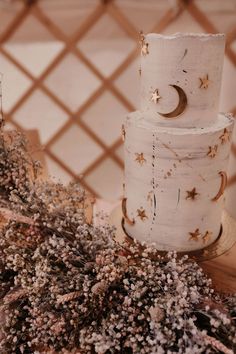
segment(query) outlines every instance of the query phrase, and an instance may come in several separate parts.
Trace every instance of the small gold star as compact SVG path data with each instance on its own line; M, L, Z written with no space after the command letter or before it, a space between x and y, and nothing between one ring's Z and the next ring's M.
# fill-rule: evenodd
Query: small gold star
M146 213L145 209L141 208L139 209L137 209L137 213L138 215L137 216L143 221L146 219L144 218L148 218L146 214Z
M226 128L225 127L223 134L219 137L221 141L221 144L223 144L230 140L230 134Z
M158 89L157 89L153 91L151 97L151 101L152 101L156 104L161 97L158 92Z
M143 56L147 56L145 55L149 54L149 52L148 48L149 44L145 42L143 42L142 44L141 51L141 55Z
M200 82L200 84L199 88L207 89L209 85L210 82L208 74L204 77L203 78L199 78Z
M200 234L199 229L198 227L194 232L189 232L190 237L189 240L191 240L198 241L200 236L201 236L201 232Z
M143 153L135 153L136 157L135 161L136 161L141 165L143 165L144 162L146 162L146 158L145 160Z
M141 68L139 68L139 74L141 77L141 72L142 72Z
M125 129L124 124L122 124L122 140L125 141L126 132Z
M196 188L195 187L190 191L186 191L187 194L186 199L190 199L194 200L197 195L198 195L200 194L196 192Z
M207 230L203 237L202 238L204 244L208 242L211 238L212 234L213 233Z
M140 40L139 40L141 44L145 41L145 37L142 30L139 32L140 38Z
M148 48L149 44L145 42L145 37L142 31L140 31L140 37L141 51L141 55L143 56L147 56L145 55L149 54L149 52Z
M209 158L214 158L216 156L218 148L218 145L213 145L215 146L209 146L209 150L207 154L207 156L211 157Z

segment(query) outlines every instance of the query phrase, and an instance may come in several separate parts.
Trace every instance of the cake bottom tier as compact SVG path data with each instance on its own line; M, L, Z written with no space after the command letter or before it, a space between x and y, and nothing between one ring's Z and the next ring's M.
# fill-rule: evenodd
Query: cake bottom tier
M154 243L159 250L165 250L188 251L200 249L212 243L218 237L221 226L221 218L223 205L223 194L227 179L227 167L230 148L230 138L233 127L233 118L229 115L220 114L215 124L208 127L187 129L181 128L158 127L147 122L141 112L134 112L127 117L125 125L125 209L125 228L128 234L141 242Z

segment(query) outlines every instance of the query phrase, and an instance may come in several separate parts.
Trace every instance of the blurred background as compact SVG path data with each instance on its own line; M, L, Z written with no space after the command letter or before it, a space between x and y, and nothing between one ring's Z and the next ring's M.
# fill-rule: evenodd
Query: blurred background
M139 31L148 32L156 32L168 34L178 32L226 32L227 39L220 110L236 113L236 74L236 0L109 0L27 0L0 0L0 71L2 75L2 105L8 129L33 130L34 139L41 142L47 173L64 183L74 180L78 181L90 192L111 201L122 196L123 166L123 156L121 134L121 125L127 112L134 110L139 107ZM233 148L236 157L236 144Z

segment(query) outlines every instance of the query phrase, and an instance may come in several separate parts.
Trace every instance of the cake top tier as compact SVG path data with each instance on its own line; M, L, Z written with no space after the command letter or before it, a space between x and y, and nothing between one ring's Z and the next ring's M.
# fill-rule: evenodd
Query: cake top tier
M224 54L225 40L224 34L206 34L178 33L166 36L159 34L150 33L145 36L141 34L141 110L145 113L146 119L159 125L163 125L177 127L203 127L208 126L216 121L218 113L222 70Z

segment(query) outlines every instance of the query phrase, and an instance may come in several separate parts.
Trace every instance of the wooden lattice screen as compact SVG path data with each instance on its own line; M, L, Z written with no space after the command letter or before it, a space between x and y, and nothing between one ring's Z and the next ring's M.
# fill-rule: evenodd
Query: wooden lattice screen
M19 129L24 130L19 120L14 120L14 115L29 98L34 94L35 90L39 89L57 105L69 118L56 132L47 142L44 147L45 154L62 168L73 179L78 181L89 191L95 195L98 195L93 186L87 183L86 178L90 174L108 157L122 169L123 165L122 159L116 152L122 142L121 137L110 145L105 143L84 121L80 119L81 115L88 110L101 95L106 91L113 95L127 111L131 111L135 109L134 105L118 87L114 83L134 61L139 54L139 45L138 40L140 28L133 23L122 9L121 5L122 1L116 0L111 0L95 1L96 5L91 13L79 23L76 31L71 35L67 35L53 20L47 13L41 5L41 0L35 1L25 0L16 12L13 18L1 32L0 37L0 54L26 76L30 80L31 84L9 111L4 112L7 122ZM88 32L101 18L104 14L108 14L116 24L122 28L126 35L136 42L136 46L113 72L109 76L105 76L80 49L78 44ZM64 46L39 76L35 77L29 70L8 51L4 45L11 39L28 17L29 15L35 17L57 41L63 42ZM79 108L75 113L63 98L55 94L49 87L45 81L48 77L60 64L69 53L72 53L100 81L100 84ZM72 125L76 125L92 139L100 147L101 152L97 158L88 166L82 172L82 176L70 168L59 156L55 155L51 148L52 146ZM158 20L156 24L149 29L150 32L163 32L185 12L191 15L193 21L197 22L205 32L215 33L220 31L198 4L198 1L190 0L183 0L181 1L176 1L176 7L169 7L160 19L157 15ZM227 35L227 39L226 54L231 63L236 67L236 55L233 49L232 45L236 38L236 25ZM236 107L229 107L233 113L236 113ZM233 146L233 150L236 157L236 146ZM236 175L230 180L236 182ZM12 1L13 4L18 0Z

